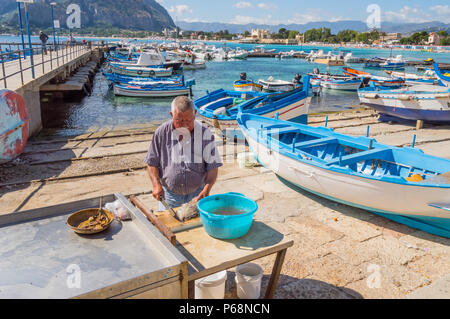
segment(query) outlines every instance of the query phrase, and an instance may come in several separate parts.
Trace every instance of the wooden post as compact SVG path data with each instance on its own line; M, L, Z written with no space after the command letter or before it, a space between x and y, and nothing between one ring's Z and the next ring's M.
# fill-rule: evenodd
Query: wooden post
M416 125L416 130L419 130L423 128L423 120L417 120Z
M154 215L152 211L147 208L138 198L133 195L131 197L130 195L130 200L149 220L153 225L159 229L162 233L172 244L172 245L176 246L176 237L170 229L165 225Z
M267 288L265 296L265 299L272 299L278 282L279 277L282 267L287 250L288 249L283 249L277 253L277 255L269 282Z

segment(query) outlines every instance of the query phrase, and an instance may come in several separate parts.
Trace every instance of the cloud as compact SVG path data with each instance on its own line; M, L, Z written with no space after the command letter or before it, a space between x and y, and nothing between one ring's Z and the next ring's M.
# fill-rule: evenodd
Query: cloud
M382 15L384 21L395 22L402 22L411 23L415 22L417 23L430 21L430 15L426 13L422 10L417 7L413 8L405 6L397 12L391 11L385 11Z
M309 8L311 9L307 9L304 13L295 13L293 17L284 22L287 24L305 24L310 22L314 22L325 21L334 22L339 21L345 19L341 16L334 16L329 13L324 11L325 10Z
M170 6L170 9L169 7L168 12L173 13L177 15L181 15L185 13L193 13L192 9L187 5L177 5L174 7L175 6Z
M270 10L278 8L278 6L276 4L272 3L260 3L256 6L258 6L258 8L265 10Z
M435 6L429 7L430 11L434 11L436 15L433 20L436 20L436 18L445 23L450 23L450 6L448 5L437 5Z
M239 2L233 5L235 7L239 9L249 8L253 7L251 3L247 2L246 2L242 1L244 2Z
M280 21L274 20L271 15L268 15L263 17L259 17L245 16L238 15L234 17L234 19L229 23L238 24L248 24L252 23L254 24L275 25L280 24Z

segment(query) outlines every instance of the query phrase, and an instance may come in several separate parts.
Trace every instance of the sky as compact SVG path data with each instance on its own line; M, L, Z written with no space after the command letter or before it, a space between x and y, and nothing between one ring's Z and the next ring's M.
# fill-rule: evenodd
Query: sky
M304 24L309 22L322 21L356 20L365 21L375 14L380 17L380 22L417 23L431 21L438 21L450 24L450 4L449 0L356 0L316 0L312 1L298 0L269 0L265 1L249 0L242 1L236 0L155 0L165 7L175 22L181 21L194 22L217 22L241 24L251 23L276 25L281 24ZM377 11L374 11L374 4Z

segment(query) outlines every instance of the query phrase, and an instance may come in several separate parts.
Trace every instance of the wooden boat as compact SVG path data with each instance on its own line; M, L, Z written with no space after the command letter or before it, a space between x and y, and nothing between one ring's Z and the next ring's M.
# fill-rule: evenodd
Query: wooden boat
M315 60L314 58L314 63L323 64L327 65L328 66L343 66L345 63L343 59L333 58L316 58Z
M417 85L406 88L399 89L381 88L373 86L363 88L358 90L358 96L361 103L374 109L381 113L408 120L420 120L437 123L450 123L450 88L433 85Z
M313 79L319 80L321 87L329 89L340 90L351 91L355 91L361 86L362 80L361 78L354 76L338 75L315 73L307 73Z
M434 75L426 75L428 74L420 75L410 73L391 71L384 71L389 75L394 78L400 78L404 79L405 83L406 84L408 85L425 84L435 85L439 83L438 82L437 77Z
M267 117L274 117L278 114L279 118L299 122L307 123L307 118L311 97L309 85L287 92L278 93L246 92L226 91L222 89L210 93L205 96L194 101L198 116L209 125L220 129L223 135L231 138L244 139L236 121L236 117L238 110ZM309 84L309 77L305 77L305 82Z
M29 123L30 119L27 111L25 102L21 95L13 91L4 89L0 91L0 164L10 161L14 159L21 154L26 145L29 135Z
M235 81L234 80L233 87L235 91L244 92L252 92L250 91L261 92L263 88L264 87L260 84L256 83L252 80L247 79L247 76L245 72L240 73L240 79Z
M172 68L160 68L138 67L129 67L117 65L114 63L109 63L109 68L107 68L108 72L111 73L136 77L159 77L172 76L173 72Z
M378 143L373 138L363 137L355 137L337 133L327 127L314 127L255 115L241 111L237 116L237 121L252 151L262 165L271 170L283 179L294 185L312 193L334 201L366 210L431 233L450 238L450 160L424 154L421 150L408 147L400 148Z
M271 75L267 80L259 79L258 84L262 86L263 91L270 92L287 92L292 90L298 87L298 83L277 79L275 80Z
M369 83L373 83L378 86L382 86L397 87L402 86L405 82L403 79L399 78L392 78L377 76L367 72L361 71L347 67L343 67L342 69L345 75L355 76L358 77L363 78L363 82L368 81Z
M438 64L434 63L433 66L434 70L436 74L439 79L440 83L442 83L443 86L450 87L450 73L449 71L445 72L446 73L440 71L439 68Z
M192 80L178 85L150 85L130 84L126 84L114 83L113 86L114 94L119 96L138 97L172 97L184 95L192 95L191 88L196 82Z

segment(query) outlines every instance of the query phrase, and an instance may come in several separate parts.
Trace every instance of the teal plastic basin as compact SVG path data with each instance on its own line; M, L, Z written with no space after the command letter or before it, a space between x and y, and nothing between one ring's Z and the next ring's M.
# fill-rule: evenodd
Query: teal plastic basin
M205 230L210 236L221 239L234 239L244 236L249 230L253 221L253 217L258 208L257 203L244 195L239 193L228 193L224 194L221 194L209 196L200 200L197 205L203 225ZM229 211L241 211L242 213L235 215L225 215L214 213L219 211L224 212Z

